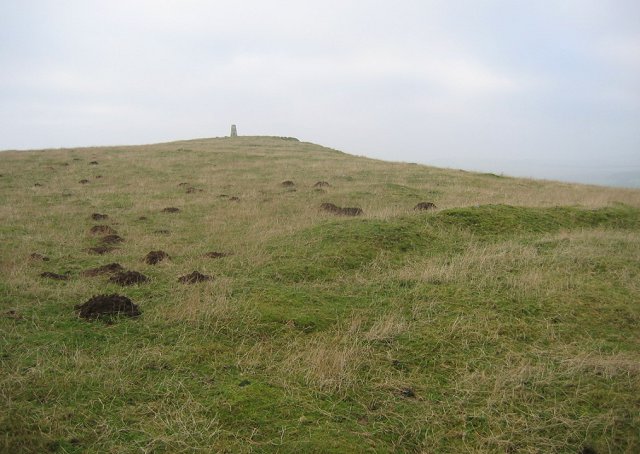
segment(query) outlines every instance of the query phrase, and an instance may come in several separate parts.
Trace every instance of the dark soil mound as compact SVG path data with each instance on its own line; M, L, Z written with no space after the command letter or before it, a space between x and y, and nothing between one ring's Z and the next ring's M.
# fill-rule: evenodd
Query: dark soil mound
M201 282L211 280L213 276L204 275L198 272L199 271L195 271L191 273L183 276L178 279L179 282L189 284Z
M96 161L92 161L88 164L93 165L98 165L98 162Z
M108 215L104 214L96 213L92 213L91 215L91 219L94 220L98 221L99 220L104 220L108 218Z
M157 250L159 251L152 251L148 253L145 257L144 261L148 264L154 265L162 261L162 260L169 259L169 255L165 252L161 250Z
M141 314L139 307L135 304L127 297L115 294L103 295L94 296L84 303L80 305L76 305L75 309L79 312L79 316L86 319L97 319L103 317L122 315L130 317L135 317Z
M236 196L233 196L228 199L231 201L239 201L240 199L240 198Z
M70 276L49 272L44 272L40 274L41 277L46 278L57 280L68 280Z
M132 285L148 281L147 277L140 273L135 271L122 271L110 277L109 281L120 285Z
M221 194L217 196L220 198L225 198L230 197L226 194Z
M40 187L43 185L39 183L34 183L34 187Z
M400 390L400 394L404 397L410 398L414 398L416 396L414 390L411 388L407 387Z
M204 191L201 189L196 188L192 187L188 187L186 190L186 193L191 194L189 193L202 192Z
M113 251L116 248L105 246L99 246L97 247L93 247L88 249L88 252L95 254L102 255Z
M111 263L106 265L86 270L81 273L84 276L92 277L95 276L107 274L113 274L119 272L124 271L124 269L120 264L116 263Z
M79 181L79 183L84 184L90 183L89 182L89 180L87 179L83 179Z
M360 208L356 207L346 207L341 209L339 214L347 216L357 216L361 215L364 211Z
M333 213L339 213L341 209L341 208L332 203L322 203L319 207L325 211Z
M167 207L162 210L162 212L171 213L175 213L180 212L180 209L176 207Z
M140 221L145 221L149 219L145 216L141 216L137 219Z
M124 241L124 239L118 235L116 234L111 234L102 238L102 243L105 244L114 244L119 243Z
M281 183L281 186L286 187L291 187L295 186L295 184L294 182L290 180L286 180Z
M357 216L362 214L363 212L361 208L353 207L347 207L343 208L339 207L332 203L322 203L320 207L322 210L335 214L349 216Z
M189 186L189 183L183 182L182 182L178 184L178 187Z
M584 446L580 452L579 454L597 454L597 451L593 448L589 446Z
M154 233L158 234L162 234L166 235L170 234L170 230L164 229L158 229L160 230L155 230Z
M97 179L101 179L102 177L102 175L96 175L95 178Z
M316 188L330 187L330 185L328 182L324 181L319 181L315 183L314 186Z
M431 202L419 202L414 208L414 210L429 210L438 208L436 206L436 205Z
M47 257L41 254L37 253L33 253L31 254L30 254L29 258L34 261L48 261L51 260Z
M117 231L107 225L94 225L89 231L90 234L95 235L113 235L117 234Z
M220 252L211 251L213 252L208 252L204 254L204 257L216 259L226 257L232 254L228 253Z

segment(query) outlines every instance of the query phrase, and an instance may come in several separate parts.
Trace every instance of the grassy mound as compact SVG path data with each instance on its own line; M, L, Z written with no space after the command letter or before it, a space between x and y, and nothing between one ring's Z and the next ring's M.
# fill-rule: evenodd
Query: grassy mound
M504 205L490 205L471 208L461 208L449 210L442 213L444 224L464 227L475 233L482 235L501 235L519 233L549 233L564 229L570 230L601 227L610 228L636 229L640 226L637 209L627 206L617 206L588 210L577 207L563 207L543 208L519 207Z
M536 208L501 205L490 205L468 208L460 208L443 211L435 215L408 216L385 220L370 219L323 223L304 230L294 236L281 239L269 250L274 262L266 268L268 277L285 282L311 280L330 280L361 268L382 256L387 263L399 264L416 257L428 257L459 252L469 240L469 232L482 238L503 239L529 233L553 233L560 230L573 231L595 228L612 228L634 230L640 229L640 210L626 206L609 207L591 210L570 207Z

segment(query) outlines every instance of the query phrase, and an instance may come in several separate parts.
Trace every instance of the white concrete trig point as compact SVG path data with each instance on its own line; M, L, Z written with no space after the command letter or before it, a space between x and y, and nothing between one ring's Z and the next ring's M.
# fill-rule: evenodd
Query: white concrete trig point
M231 126L231 130L230 137L237 137L237 129L235 124L232 124Z

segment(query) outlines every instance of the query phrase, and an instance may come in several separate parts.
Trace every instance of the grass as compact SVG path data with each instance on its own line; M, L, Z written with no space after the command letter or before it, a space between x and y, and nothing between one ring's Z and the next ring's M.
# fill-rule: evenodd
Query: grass
M234 139L203 139L147 146L3 152L0 161L0 452L579 452L587 448L599 453L640 452L640 335L640 191L521 179L359 158L311 144L281 138L241 137ZM118 292L129 297L142 308L142 317L109 323L81 321L72 308L95 294ZM113 262L148 275L150 283L122 288L101 277L82 277L80 271ZM95 224L110 224L126 240L113 252L102 257L86 251L99 242L88 230ZM336 217L317 208L324 202L363 208L360 218ZM190 286L178 283L178 277L195 270L215 276L215 280ZM142 262L149 250L165 250L172 259L153 266ZM70 274L69 281L50 281L39 276L42 271ZM437 204L435 212L415 212L412 207L423 200ZM207 251L231 252L222 259L203 258ZM94 211L110 215L106 222L89 219ZM28 259L34 251L51 258L45 262ZM315 181L329 181L324 193L313 188ZM295 191L279 185L284 179L296 182ZM181 209L180 213L162 213L170 205ZM182 181L201 191L187 193Z

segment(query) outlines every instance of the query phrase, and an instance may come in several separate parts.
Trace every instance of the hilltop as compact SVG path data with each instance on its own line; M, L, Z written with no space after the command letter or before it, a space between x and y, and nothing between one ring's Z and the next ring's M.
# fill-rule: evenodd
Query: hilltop
M0 452L140 452L640 452L640 334L640 191L507 177L369 159L289 138L242 137L191 140L151 145L0 152L0 408ZM93 318L90 309L108 301L120 304L122 315ZM358 209L345 215L325 204ZM435 209L414 210L420 202L433 202Z

